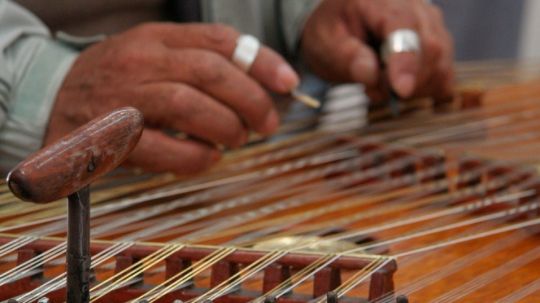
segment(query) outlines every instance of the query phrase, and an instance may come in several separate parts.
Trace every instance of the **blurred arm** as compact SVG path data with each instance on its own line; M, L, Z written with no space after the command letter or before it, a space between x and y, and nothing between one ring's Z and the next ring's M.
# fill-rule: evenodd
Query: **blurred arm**
M41 147L46 129L50 112L58 90L77 53L52 39L47 29L38 19L25 9L8 0L0 0L0 150L0 171L9 169L27 156Z

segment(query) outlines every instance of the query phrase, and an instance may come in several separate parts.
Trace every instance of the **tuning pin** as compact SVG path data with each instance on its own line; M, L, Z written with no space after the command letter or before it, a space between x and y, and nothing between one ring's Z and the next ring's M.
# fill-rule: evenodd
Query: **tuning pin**
M48 303L50 302L49 298L45 297L40 298L37 302L38 303Z
M407 297L408 296L402 295L400 295L396 297L396 303L409 303L409 301Z
M332 291L331 291L326 294L327 299L327 303L338 303L339 301L338 297L336 292Z
M264 303L275 303L277 300L275 296L270 296L272 295L265 297Z

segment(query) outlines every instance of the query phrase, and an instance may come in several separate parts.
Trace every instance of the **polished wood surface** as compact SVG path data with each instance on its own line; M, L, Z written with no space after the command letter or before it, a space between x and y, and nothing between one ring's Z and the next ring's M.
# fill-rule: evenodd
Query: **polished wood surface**
M20 164L9 173L7 183L11 190L22 200L40 203L52 202L70 195L118 166L135 146L142 132L143 126L143 118L141 113L133 108L123 108L96 118L58 141L34 154Z
M171 302L175 299L189 300L214 289L218 281L241 279L235 275L253 261L283 250L287 260L296 260L307 252L294 241L315 238L333 243L341 239L356 246L344 256L358 266L383 264L342 296L340 302L395 302L398 296L407 296L410 302L540 302L540 219L538 215L540 207L540 80L508 84L495 77L484 86L464 87L456 101L443 111L434 110L428 101L413 101L401 105L405 110L401 117L389 119L387 107L372 114L377 123L361 127L347 125L359 118L346 116L349 107L338 113L345 128L338 131L302 128L319 124L331 114L324 113L283 126L283 137L270 142L258 142L238 151L229 152L217 167L206 173L189 179L127 172L109 176L94 186L92 229L95 241L93 255L116 245L127 245L95 268L96 279L92 288L106 281L119 281L118 287L95 302L121 302L142 296L195 264L188 260L202 251L230 248L238 250L214 264L152 302ZM0 292L0 299L7 299L41 285L64 271L63 256L60 252L34 272L16 282L1 276L35 255L44 255L64 239L65 202L22 207L6 193L5 186L0 188L0 231L11 235L0 235L0 290L9 288L10 294ZM268 293L269 284L293 283L287 279L302 270L302 265L276 262L248 278L230 292L216 298L215 302L248 302ZM303 302L353 281L358 270L337 261L311 275L276 302ZM262 242L290 237L290 246L274 250L257 248ZM175 245L184 245L148 266L147 255ZM135 273L125 285L119 274L127 268ZM62 290L47 294L53 302L62 302ZM2 255L9 243L21 247ZM317 260L333 255L318 250ZM356 98L353 93L339 98ZM29 234L37 238L24 240ZM378 264L373 260L389 260Z

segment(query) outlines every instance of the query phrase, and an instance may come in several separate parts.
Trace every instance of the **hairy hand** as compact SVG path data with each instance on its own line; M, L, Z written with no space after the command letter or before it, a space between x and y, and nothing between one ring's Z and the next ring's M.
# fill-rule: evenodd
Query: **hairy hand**
M267 47L262 47L249 73L245 73L230 61L239 34L231 28L221 25L179 25L164 23L142 25L126 32L112 37L85 50L76 61L66 77L57 97L51 116L45 143L48 144L100 114L125 106L134 106L144 114L146 127L139 143L129 160L129 164L153 171L171 171L182 175L201 171L217 161L221 155L218 146L237 147L247 142L249 129L265 135L271 134L278 127L279 119L266 89L285 94L298 84L298 77L282 58ZM172 131L187 134L184 139L174 138L166 134Z
M307 21L302 37L302 51L305 59L311 68L322 77L332 81L353 81L365 84L368 95L374 100L383 100L388 92L388 83L403 99L418 96L431 96L438 100L446 100L451 97L454 77L452 40L444 25L443 17L438 8L423 0L324 0ZM389 57L387 69L383 74L375 47L386 39L391 32L404 28L413 29L419 34L422 52L416 53L406 53L394 54Z

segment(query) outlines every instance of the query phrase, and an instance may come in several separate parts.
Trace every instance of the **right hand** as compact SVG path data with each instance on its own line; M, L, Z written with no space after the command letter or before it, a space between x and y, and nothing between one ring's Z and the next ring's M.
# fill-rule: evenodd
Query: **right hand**
M303 57L308 66L326 80L337 82L357 82L365 85L367 95L374 101L388 100L389 85L403 99L418 97L432 97L439 102L446 102L452 99L454 83L453 54L453 45L451 36L445 27L442 13L436 6L424 0L323 0L306 22L301 40ZM387 70L383 71L379 63L378 50L373 49L373 41L383 42L393 32L399 29L412 29L419 34L422 52L393 53L388 59Z
M95 45L82 52L67 75L58 93L48 127L45 144L49 144L93 118L101 114L123 106L134 106L144 114L146 126L140 141L128 161L129 165L156 172L170 171L179 174L191 174L206 169L220 158L219 144L232 148L240 146L247 142L249 129L264 135L272 134L278 127L279 117L265 88L276 93L286 93L298 85L299 78L289 65L278 54L266 47L262 47L248 75L230 61L239 33L231 28L221 25L179 25L167 23L153 23L139 26ZM164 133L166 129L187 134L185 139L174 138Z

